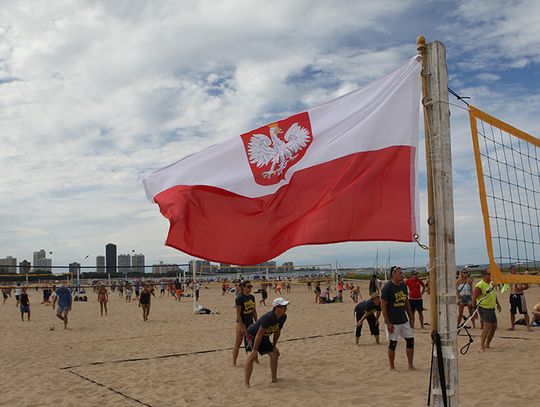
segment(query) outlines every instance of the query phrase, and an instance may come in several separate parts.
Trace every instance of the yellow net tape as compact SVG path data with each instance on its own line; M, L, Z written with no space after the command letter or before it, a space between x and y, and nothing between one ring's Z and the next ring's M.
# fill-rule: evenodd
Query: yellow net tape
M540 150L540 140L470 105L470 122L476 166L481 206L483 216L486 242L492 278L495 283L540 283ZM507 273L511 265L516 266L518 272L514 274Z

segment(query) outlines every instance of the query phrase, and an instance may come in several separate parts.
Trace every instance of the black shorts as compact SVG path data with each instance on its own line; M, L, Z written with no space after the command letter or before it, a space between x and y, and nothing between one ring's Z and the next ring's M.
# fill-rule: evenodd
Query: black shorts
M481 321L487 323L497 323L497 317L494 308L488 309L482 307L478 307L478 313L480 316Z
M260 355L264 355L273 352L274 348L268 336L263 336L263 339L261 341L257 350ZM245 339L245 344L246 352L250 352L253 350L253 346L255 339L255 335L251 335L246 332Z
M262 299L265 300L268 298L268 295L266 290L264 290L260 293L262 294Z
M378 336L379 334L379 324L378 326L376 316L372 314L368 316L365 320L367 320L370 328L371 335L374 336ZM362 326L356 326L355 336L359 337L361 336ZM356 315L356 318L357 322L362 318L363 314L361 315Z
M510 306L510 311L512 315L516 315L517 311L519 311L519 313L523 315L527 314L526 303L524 294L512 294L509 296Z
M409 301L411 309L412 312L417 311L422 312L424 308L423 305L423 299L409 299Z

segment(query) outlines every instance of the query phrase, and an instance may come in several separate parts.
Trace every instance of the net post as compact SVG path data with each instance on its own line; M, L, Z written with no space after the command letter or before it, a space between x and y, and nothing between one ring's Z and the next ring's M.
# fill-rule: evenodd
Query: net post
M426 127L426 156L428 164L428 191L430 187L432 194L428 193L429 209L433 211L430 217L430 249L434 247L430 254L430 275L434 276L435 291L431 295L436 298L436 318L431 321L440 336L442 344L442 354L432 358L435 367L438 362L438 358L442 358L446 380L446 401L443 398L438 369L432 369L432 382L433 405L437 407L447 406L454 407L459 406L458 371L456 297L455 283L456 278L454 223L450 123L450 114L448 102L448 77L444 44L437 41L426 45L424 58L426 70L425 76L427 100L423 99ZM419 50L423 44L419 43Z
M429 283L431 311L431 322L433 332L438 330L437 308L436 295L437 297L436 276L434 262L436 257L435 248L436 250L435 239L434 208L432 174L432 156L430 152L431 138L430 125L428 117L428 112L426 103L428 102L428 73L426 51L426 38L420 34L417 38L417 51L422 64L421 76L422 90L422 102L424 115L424 129L425 137L426 159L427 190L428 200L428 217L429 259L429 268L428 272L429 278Z
M195 261L193 262L192 273L192 286L193 306L193 311L195 314L197 306L195 292L195 286L196 274L198 266L199 261ZM187 292L187 288L186 286L186 290Z

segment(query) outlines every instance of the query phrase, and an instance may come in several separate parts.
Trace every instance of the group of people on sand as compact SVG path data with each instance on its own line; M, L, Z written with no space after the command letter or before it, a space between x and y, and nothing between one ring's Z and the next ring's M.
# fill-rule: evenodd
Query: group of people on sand
M72 310L73 297L71 289L67 285L66 281L59 287L53 286L52 289L48 287L44 288L44 299L42 304L48 305L51 304L56 316L63 321L65 330L68 325L68 313ZM142 309L143 321L148 320L151 304L151 298L155 296L155 290L153 284L142 284L142 289L137 290L137 298L139 307ZM15 294L16 307L19 307L22 321L27 314L27 320L30 321L31 316L30 299L28 293L28 288L17 283L14 290ZM99 303L101 316L108 315L109 292L105 283L101 283L94 288L97 295L97 302ZM126 289L126 301L130 303L131 299L132 286L129 283L124 286ZM5 287L1 290L4 294L4 304L11 295L11 287Z
M498 326L497 312L501 312L502 308L497 297L497 290L503 292L509 287L510 326L507 330L514 331L517 323L523 324L530 333L533 326L540 326L540 302L531 309L532 320L529 316L525 292L531 285L522 283L514 283L504 286L494 285L491 278L491 273L489 269L482 270L480 280L475 283L466 267L460 271L456 284L458 303L458 326L462 326L470 321L476 328L476 320L479 315L482 330L480 340L480 352L484 352L490 345ZM517 267L513 264L509 269L512 275L517 275ZM463 314L466 306L470 315L466 319ZM522 321L516 321L516 314L523 315Z

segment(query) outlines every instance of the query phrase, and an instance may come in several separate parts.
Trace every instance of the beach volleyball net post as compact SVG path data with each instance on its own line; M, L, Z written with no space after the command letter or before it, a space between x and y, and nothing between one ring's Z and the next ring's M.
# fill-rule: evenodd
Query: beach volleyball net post
M540 283L540 150L540 140L470 105L470 122L476 166L481 206L484 224L485 236L492 278L497 283ZM509 274L508 270L512 264L518 268L517 274Z

